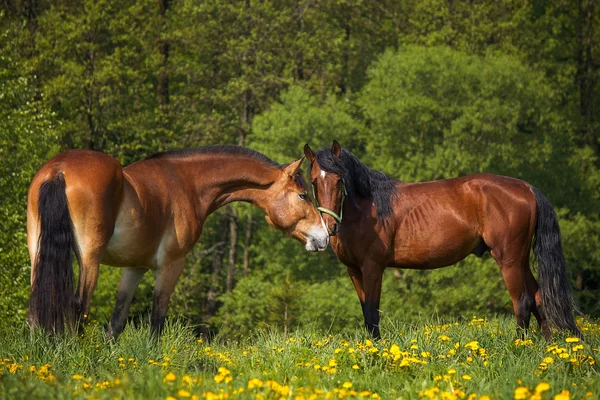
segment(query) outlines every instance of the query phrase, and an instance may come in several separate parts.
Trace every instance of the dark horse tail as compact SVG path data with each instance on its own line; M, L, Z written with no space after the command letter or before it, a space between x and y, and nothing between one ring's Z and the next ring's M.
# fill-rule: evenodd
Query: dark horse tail
M560 229L557 216L549 200L537 189L532 187L537 203L537 219L533 249L539 265L538 277L542 299L542 307L541 311L551 325L560 330L566 329L570 330L579 337L583 337L576 325L572 311L575 306L566 272L566 264L562 248Z
M60 173L43 182L39 189L38 218L40 226L40 235L38 241L37 253L33 271L32 291L29 302L29 320L32 327L40 326L47 332L51 334L61 332L74 326L76 310L76 305L73 285L72 251L75 242L72 223L69 212L64 174Z

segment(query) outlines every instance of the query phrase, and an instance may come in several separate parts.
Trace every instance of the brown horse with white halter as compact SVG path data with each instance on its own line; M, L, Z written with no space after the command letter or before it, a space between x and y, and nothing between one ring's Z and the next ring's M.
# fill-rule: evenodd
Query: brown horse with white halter
M156 275L151 323L152 332L160 332L163 327L169 298L184 267L185 256L200 237L204 221L215 210L234 201L250 202L264 210L269 224L304 243L308 251L325 250L329 239L323 220L306 193L306 185L299 172L303 158L282 167L261 154L238 146L210 146L197 149L161 153L123 168L115 158L99 152L75 150L63 153L50 160L37 172L29 189L27 230L29 251L32 262L29 320L32 327L40 326L50 333L62 331L87 318L91 298L97 283L100 263L124 268L118 290L116 305L110 321L109 332L115 338L124 328L134 291L147 270L154 268ZM80 268L79 280L76 298L73 289L72 252L76 255Z
M488 174L479 174L433 182L409 183L392 179L383 173L368 168L335 141L331 149L323 149L314 153L307 144L304 149L305 155L311 163L310 177L317 203L331 235L331 246L340 261L346 265L361 303L366 327L374 337L379 337L379 306L383 272L386 267L421 269L431 269L449 266L472 254L480 256L489 251L499 266L511 298L519 328L528 329L531 312L535 316L546 340L551 337L551 326L561 329L567 329L581 337L572 314L573 302L567 277L557 217L550 203L541 192L527 183L516 179ZM529 266L531 244L539 264L539 286Z

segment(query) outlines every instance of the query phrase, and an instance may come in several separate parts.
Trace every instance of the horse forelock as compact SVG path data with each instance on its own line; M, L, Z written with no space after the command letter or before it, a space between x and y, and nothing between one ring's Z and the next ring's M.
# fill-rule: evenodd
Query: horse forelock
M355 197L366 198L372 198L377 210L377 217L384 222L388 220L392 213L392 201L396 195L394 180L390 178L384 173L370 168L365 165L348 150L342 149L340 157L335 156L330 149L325 148L315 152L315 159L319 166L323 171L341 176L344 181L348 195L352 202Z

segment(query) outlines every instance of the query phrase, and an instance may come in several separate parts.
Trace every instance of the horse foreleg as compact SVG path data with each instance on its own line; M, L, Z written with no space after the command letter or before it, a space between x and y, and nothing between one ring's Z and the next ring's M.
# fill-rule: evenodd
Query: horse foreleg
M352 267L347 267L348 273L352 281L360 301L362 313L365 319L365 296L363 288L363 278L362 273L359 269Z
M376 265L363 265L362 269L364 295L365 299L363 308L364 312L365 322L367 329L375 339L380 339L380 333L379 324L380 318L379 311L381 290L383 271Z
M160 334L164 328L165 318L168 306L168 301L183 270L185 261L185 257L176 260L159 266L156 272L156 282L155 287L152 313L151 318L151 330L152 334Z
M122 274L119 285L114 311L113 311L109 325L108 332L109 337L116 339L122 332L125 327L130 306L136 289L147 270L138 268L124 268Z

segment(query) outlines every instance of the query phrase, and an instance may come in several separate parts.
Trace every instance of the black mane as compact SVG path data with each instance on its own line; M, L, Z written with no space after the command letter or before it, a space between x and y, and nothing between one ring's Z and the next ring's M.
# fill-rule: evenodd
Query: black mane
M183 158L199 154L225 154L245 156L268 164L275 167L281 168L283 166L268 158L268 157L263 154L251 149L245 147L233 145L213 145L202 147L167 151L153 154L145 158L146 160L150 159L165 158Z
M392 200L395 195L395 187L394 180L382 172L370 168L363 164L348 150L342 149L340 158L333 155L331 149L326 148L320 150L315 153L315 158L322 170L339 175L343 178L348 193L348 197L352 200L353 197L372 198L377 210L377 218L385 223L392 214Z

